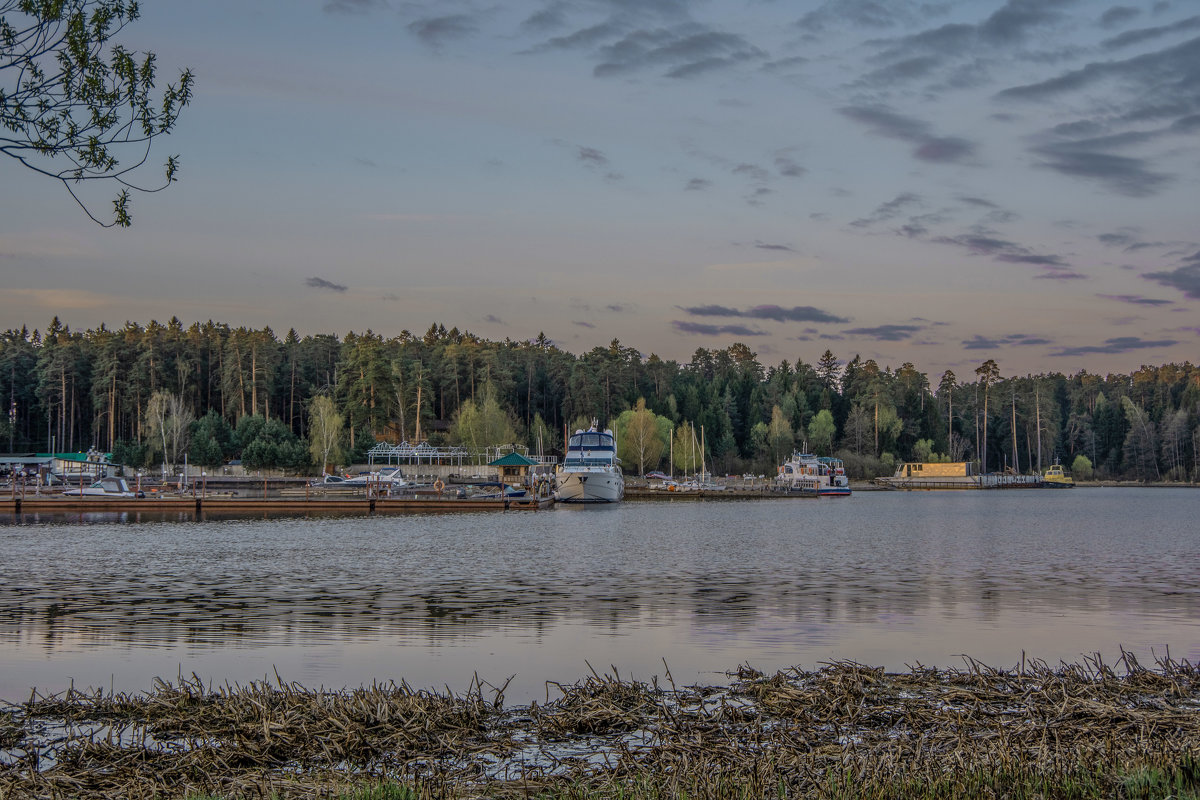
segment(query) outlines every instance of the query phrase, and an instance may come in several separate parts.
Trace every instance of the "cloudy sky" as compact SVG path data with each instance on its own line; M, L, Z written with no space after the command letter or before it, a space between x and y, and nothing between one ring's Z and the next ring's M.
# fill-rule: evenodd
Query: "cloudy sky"
M1003 374L1116 370L1196 358L1200 336L1200 6L1193 2L814 0L151 0L123 39L133 48L157 52L161 84L185 65L196 73L196 98L151 160L180 155L180 182L164 193L133 198L131 230L104 230L86 219L63 188L7 160L0 162L0 327L43 327L55 313L76 328L172 317L320 333L424 331L434 321L496 339L546 335L574 353L617 339L644 352L687 361L694 349L746 342L766 364L833 353L968 375L983 359L996 358ZM93 199L102 215L110 192Z

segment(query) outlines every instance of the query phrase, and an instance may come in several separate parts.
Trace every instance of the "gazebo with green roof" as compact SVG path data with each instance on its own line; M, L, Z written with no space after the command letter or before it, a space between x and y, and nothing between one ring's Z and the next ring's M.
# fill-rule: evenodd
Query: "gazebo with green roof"
M489 463L488 466L498 468L501 482L512 485L525 485L525 479L529 472L530 467L535 466L539 463L523 455L514 451Z

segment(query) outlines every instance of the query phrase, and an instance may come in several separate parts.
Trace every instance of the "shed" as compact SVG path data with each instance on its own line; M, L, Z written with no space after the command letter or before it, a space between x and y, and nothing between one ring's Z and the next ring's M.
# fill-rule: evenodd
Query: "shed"
M528 474L531 467L536 466L538 462L530 459L523 455L514 451L489 463L488 466L498 468L501 481L507 484L516 485L524 485Z

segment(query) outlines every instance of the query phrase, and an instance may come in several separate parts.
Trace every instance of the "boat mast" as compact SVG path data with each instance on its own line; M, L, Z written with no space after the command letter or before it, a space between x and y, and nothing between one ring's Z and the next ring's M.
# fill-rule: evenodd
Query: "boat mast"
M672 425L670 429L669 442L669 457L668 468L671 470L670 475L673 479L673 434L674 426Z

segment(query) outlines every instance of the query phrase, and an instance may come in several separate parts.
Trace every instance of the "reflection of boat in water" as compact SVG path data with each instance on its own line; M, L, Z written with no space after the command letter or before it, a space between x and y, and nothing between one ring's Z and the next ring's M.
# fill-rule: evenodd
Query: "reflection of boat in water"
M62 494L67 497L114 498L124 498L145 497L144 492L136 492L130 489L125 479L118 477L105 477L93 482L89 487L64 490Z
M571 503L612 503L622 501L624 494L624 479L616 453L616 442L611 430L598 431L594 422L588 431L577 430L575 434L569 437L567 450L564 460L555 473L555 498L558 502Z
M1066 474L1061 464L1053 464L1045 473L1043 476L1044 485L1049 488L1073 488L1075 483L1072 477Z
M776 481L788 490L804 494L814 494L821 497L851 496L851 491L843 463L840 459L829 457L818 457L812 454L795 452L780 468Z
M1004 473L976 474L973 462L905 462L900 464L893 476L889 478L876 478L875 482L879 485L894 489L908 490L998 489L1019 488L1040 488L1045 485L1041 476Z

